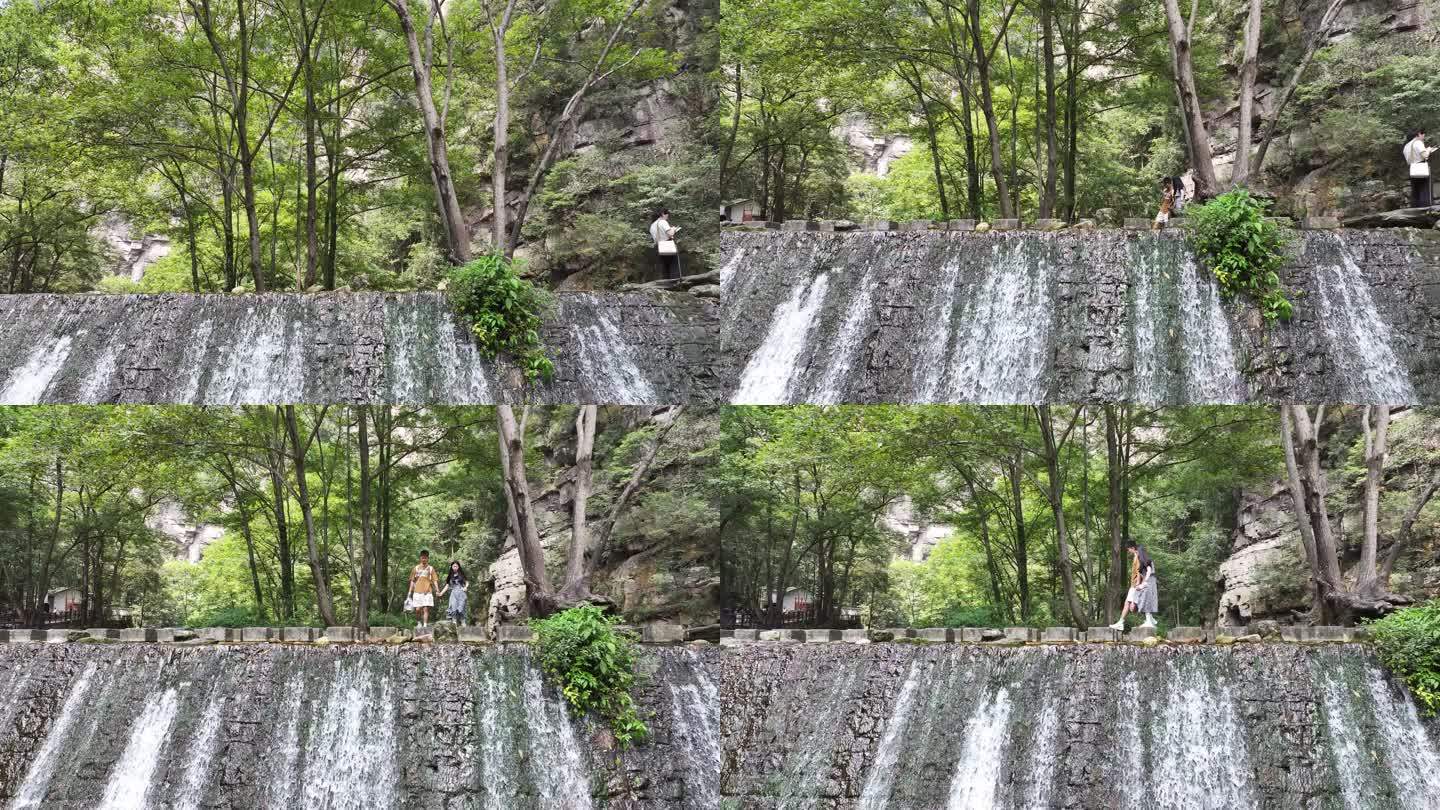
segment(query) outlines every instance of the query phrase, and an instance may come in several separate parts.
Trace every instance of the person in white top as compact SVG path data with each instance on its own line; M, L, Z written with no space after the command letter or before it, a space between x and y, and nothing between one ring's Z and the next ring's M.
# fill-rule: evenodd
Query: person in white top
M677 247L674 240L679 228L671 226L668 221L669 211L662 209L657 217L650 226L649 233L656 247L660 265L661 274L663 278L679 278L681 274L680 264Z
M1425 147L1425 130L1418 130L1410 141L1404 146L1403 153L1411 183L1411 207L1429 207L1432 203L1430 168L1428 162L1430 156L1437 147Z

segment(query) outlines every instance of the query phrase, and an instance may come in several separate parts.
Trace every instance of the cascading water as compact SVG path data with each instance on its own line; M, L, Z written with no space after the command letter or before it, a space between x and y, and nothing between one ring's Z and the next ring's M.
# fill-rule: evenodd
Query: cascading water
M443 292L229 295L0 295L0 404L139 402L143 403L242 404L387 402L413 404L482 404L514 400L632 404L712 402L721 397L711 349L719 329L716 303L682 293L558 293L540 337L557 369L554 381L525 383L482 356L473 338L457 320Z
M1291 321L1266 322L1249 296L1227 297L1189 247L1183 232L1069 231L1057 232L731 232L722 237L724 280L720 350L740 367L728 398L737 404L980 402L997 403L1138 401L1159 404L1319 401L1440 402L1440 376L1428 372L1440 350L1440 297L1433 295L1431 252L1416 239L1396 232L1298 232L1279 276L1296 309Z
M1416 397L1407 368L1398 359L1395 350L1395 337L1389 323L1380 314L1366 276L1347 247L1338 240L1334 253L1339 261L1316 266L1316 287L1320 323L1332 351L1344 390L1342 396L1347 401L1375 401L1394 404L1416 402Z
M1161 810L1342 807L1364 809L1433 807L1440 790L1440 749L1401 687L1379 671L1370 652L1361 645L1138 648L1118 645L993 648L970 645L760 645L737 649L724 671L720 696L727 715L723 745L722 799L741 809L778 806L851 810L1093 808L1157 808Z
M745 366L734 399L737 404L785 404L794 378L808 348L808 334L815 324L815 317L824 303L830 277L822 274L806 285L797 285L786 302L776 309L760 347Z
M17 645L0 645L0 673L0 705L16 706L16 721L0 726L0 807L181 808L221 806L350 809L409 806L463 807L481 810L587 810L600 806L643 810L718 809L715 781L719 758L717 715L708 656L689 649L646 649L641 659L660 674L650 691L637 694L638 707L654 732L655 742L622 749L611 746L587 721L572 717L563 698L544 682L524 648L350 646L324 649L261 645L182 648L157 645Z

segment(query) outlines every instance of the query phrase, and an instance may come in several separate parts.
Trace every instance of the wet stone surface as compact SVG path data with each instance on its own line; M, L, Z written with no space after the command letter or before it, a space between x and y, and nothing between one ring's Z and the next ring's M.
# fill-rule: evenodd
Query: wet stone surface
M718 761L711 651L685 648L648 649L641 654L648 677L635 696L654 737L642 746L620 747L590 720L568 719L561 697L540 681L524 647L509 645L479 649L459 645L327 648L222 645L185 649L148 644L6 645L0 656L0 805L26 796L49 808L95 808L110 791L140 791L149 806L223 808L284 807L518 808L688 808L705 806ZM699 706L680 698L691 694L711 696Z
M1440 402L1440 233L1408 229L1288 231L1290 259L1279 274L1296 308L1292 322L1267 324L1251 301L1225 299L1208 272L1197 265L1180 231L948 232L730 232L723 235L721 264L724 291L719 343L737 364L731 402L999 402L1136 400L1151 403L1254 401Z
M715 352L717 303L684 293L558 293L541 335L557 370L552 382L525 386L517 369L483 358L440 292L226 295L0 295L0 403L83 402L238 404L293 402L488 403L502 401L642 403L715 402L729 375Z

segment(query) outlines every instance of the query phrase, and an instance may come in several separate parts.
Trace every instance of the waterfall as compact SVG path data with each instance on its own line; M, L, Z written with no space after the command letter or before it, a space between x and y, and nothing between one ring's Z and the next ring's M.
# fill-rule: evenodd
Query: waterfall
M1407 368L1399 360L1394 352L1395 337L1387 321L1380 315L1365 274L1342 242L1338 249L1339 263L1321 263L1316 269L1316 290L1319 300L1318 319L1342 379L1337 381L1347 401L1391 403L1410 403L1416 399Z
M966 725L964 747L951 780L947 810L986 810L993 807L1009 730L1011 707L1008 688L1001 688L994 696L979 707Z
M162 694L152 696L134 725L123 753L110 776L100 810L144 810L147 806L146 798L179 706L179 693L174 687L166 689Z
M1246 392L1229 319L1225 313L1218 285L1209 273L1203 273L1181 241L1159 237L1141 237L1130 246L1132 304L1129 318L1132 330L1134 367L1130 391L1133 399L1148 403L1232 403L1242 401Z
M44 401L44 395L69 356L73 339L67 335L60 337L53 345L37 347L26 362L13 372L0 394L0 403L19 404L34 404Z
M338 403L479 404L519 400L650 404L718 399L716 374L710 349L718 332L718 304L682 293L558 293L539 330L539 338L556 367L555 380L520 385L506 367L486 359L441 292L379 293L295 294L0 295L0 404L117 402L214 404Z
M721 758L719 732L719 691L693 651L686 651L684 668L671 667L664 672L664 683L670 697L670 708L674 716L679 748L686 763L684 770L686 793L694 807L718 810L720 803L718 779Z
M837 336L827 352L820 353L818 358L824 363L823 376L813 394L806 398L805 402L823 404L840 404L848 400L849 389L845 383L865 341L865 326L870 320L873 296L878 282L871 273L866 273L861 282L859 291L846 306L846 313Z
M900 751L900 743L906 733L918 683L917 674L919 663L913 661L908 670L886 724L886 729L876 756L876 760L865 783L859 804L860 810L883 810L895 778L895 764Z
M1180 296L1181 332L1183 339L1179 351L1185 362L1185 398L1188 403L1241 403L1246 387L1240 373L1229 322L1224 313L1218 284L1208 272L1201 279L1195 260L1187 253L1181 261L1178 279Z
M579 367L586 370L586 381L595 401L620 404L658 404L660 400L638 365L636 354L610 310L597 307L590 322L572 321L571 329L583 360Z
M959 285L961 265L958 259L950 258L942 267L938 289L927 301L922 322L927 328L913 372L912 385L917 394L915 400L922 403L934 403L942 385L945 365L952 339L956 292Z
M822 274L806 284L796 285L787 301L776 308L764 338L744 369L733 401L742 404L787 404L791 384L808 344L809 335L816 324L816 317L825 301L830 276Z
M90 684L96 672L97 663L89 662L73 686L60 710L60 715L44 742L12 806L12 810L23 810L40 807L61 753L61 745L81 715L86 702L89 698ZM20 690L11 690L12 695Z
M1023 240L1000 241L992 249L992 258L980 287L972 299L948 365L948 400L956 402L1009 403L1042 401L1046 395L1045 367L1048 354L1051 317L1050 295L1051 265L1045 257L1029 256Z
M121 808L300 807L334 810L418 805L475 807L487 810L591 810L610 785L633 783L637 796L683 788L684 804L640 802L636 808L718 810L718 701L707 654L683 649L644 650L643 656L666 675L658 689L637 695L637 708L650 724L656 740L624 748L605 746L588 733L594 718L576 719L524 650L438 645L312 647L269 645L183 647L157 644L0 644L0 705L15 705L25 716L0 727L0 805L16 810L54 806Z
M808 644L737 649L727 669L725 762L742 762L743 778L722 780L722 803L849 810L910 810L914 808L1021 810L1055 806L1183 810L1283 807L1430 808L1440 791L1440 748L1403 691L1379 671L1370 650L1360 644L1311 647L1284 644L1142 648L1124 645L1069 645L1011 649L976 645Z

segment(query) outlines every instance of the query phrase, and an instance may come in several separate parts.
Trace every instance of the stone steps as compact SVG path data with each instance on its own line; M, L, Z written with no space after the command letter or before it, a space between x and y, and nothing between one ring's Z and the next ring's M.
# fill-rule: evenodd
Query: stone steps
M749 643L812 643L835 642L859 644L884 643L959 643L1007 646L1034 644L1135 643L1151 646L1162 643L1223 645L1265 641L1302 644L1345 643L1366 640L1364 628L1328 626L1284 626L1264 637L1245 627L1171 627L1162 640L1156 629L1137 626L1123 633L1104 627L1081 630L1073 627L937 628L732 630L722 632L721 646L732 646Z

